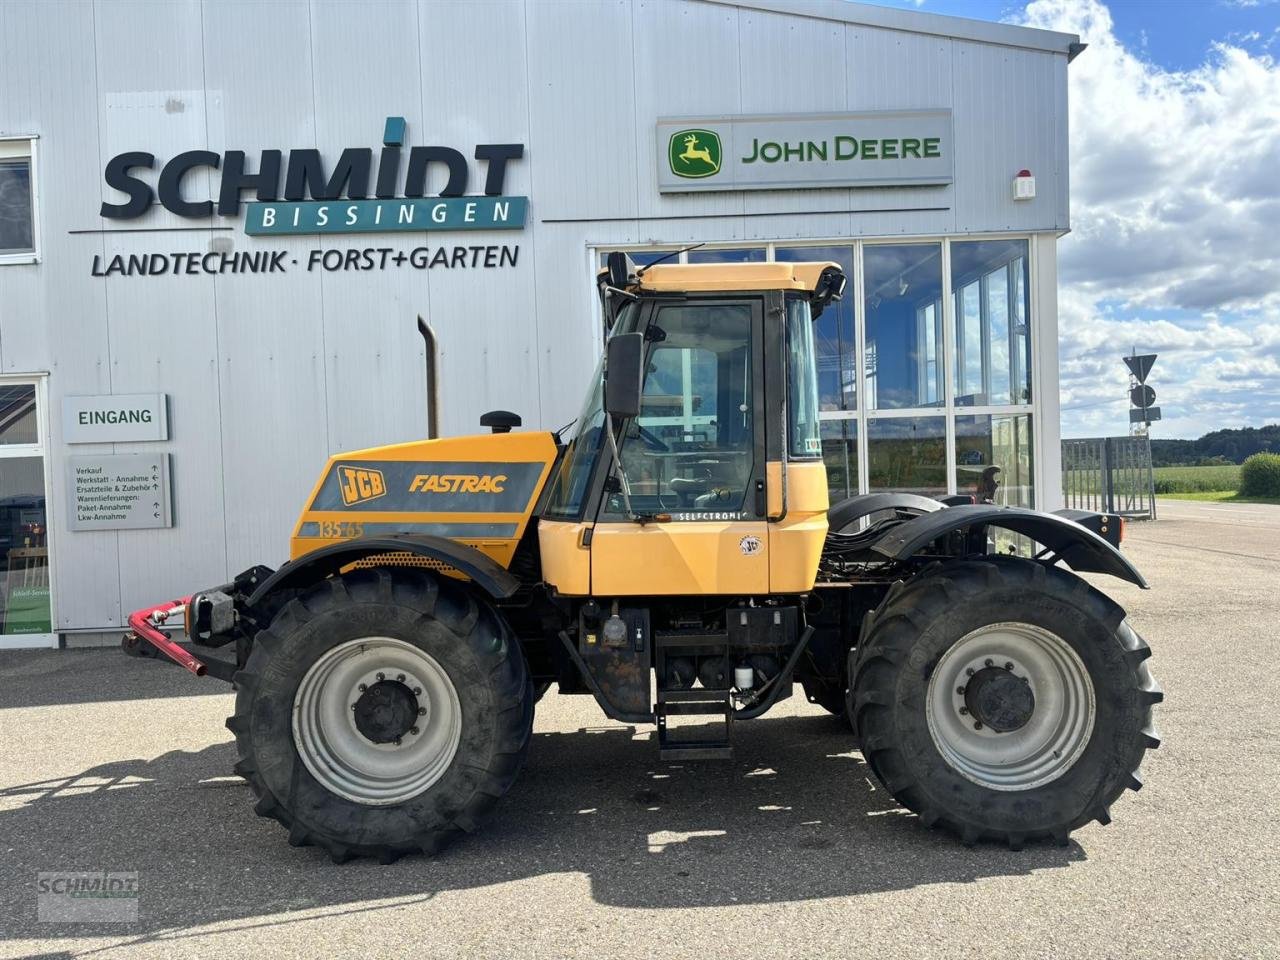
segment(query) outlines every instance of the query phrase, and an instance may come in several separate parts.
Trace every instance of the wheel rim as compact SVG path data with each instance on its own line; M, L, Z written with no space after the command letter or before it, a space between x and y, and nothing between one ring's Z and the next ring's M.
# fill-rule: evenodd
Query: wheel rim
M929 730L941 755L952 768L971 781L996 791L1030 790L1063 776L1074 764L1090 741L1095 719L1095 697L1092 683L1082 660L1066 641L1045 629L1026 623L1003 622L987 625L962 637L942 656L929 681L926 704ZM1013 677L1028 693L1014 689Z
M436 783L452 763L461 739L461 709L456 689L439 662L413 644L387 637L370 637L344 642L325 652L306 672L294 698L293 738L305 767L326 790L362 804L384 805L402 802L420 794Z

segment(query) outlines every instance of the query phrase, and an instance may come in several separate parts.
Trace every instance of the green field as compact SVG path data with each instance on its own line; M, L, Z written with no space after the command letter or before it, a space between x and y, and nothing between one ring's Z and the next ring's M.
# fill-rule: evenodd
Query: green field
M1155 491L1158 497L1216 502L1267 503L1280 502L1274 499L1240 497L1237 491L1240 483L1240 465L1228 465L1160 467L1154 469Z
M1238 489L1240 480L1240 466L1232 464L1207 466L1185 466L1159 467L1154 469L1155 493L1162 496L1193 493L1204 493L1234 491Z

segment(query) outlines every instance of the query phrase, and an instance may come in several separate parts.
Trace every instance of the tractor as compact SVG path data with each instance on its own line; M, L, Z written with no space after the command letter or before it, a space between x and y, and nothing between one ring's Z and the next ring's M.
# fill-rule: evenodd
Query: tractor
M255 566L223 585L130 614L125 652L172 661L234 685L235 770L251 784L258 814L279 821L293 845L318 844L335 859L431 854L480 827L515 781L529 748L535 705L546 691L593 696L607 718L653 727L663 760L712 760L731 756L731 728L761 716L800 687L807 699L848 722L871 772L924 826L944 828L964 842L1059 842L1089 821L1109 822L1111 806L1126 788L1138 789L1143 754L1158 745L1151 712L1163 695L1149 672L1150 651L1119 606L1078 574L1106 574L1145 588L1143 577L1118 549L1124 524L1115 516L1002 506L983 498L876 492L830 504L820 433L814 319L845 291L846 278L836 263L636 264L614 252L597 278L607 337L577 420L559 432L521 430L518 415L494 410L479 421L490 433L414 441L331 456L293 528L290 560L277 569ZM186 647L169 635L180 624Z

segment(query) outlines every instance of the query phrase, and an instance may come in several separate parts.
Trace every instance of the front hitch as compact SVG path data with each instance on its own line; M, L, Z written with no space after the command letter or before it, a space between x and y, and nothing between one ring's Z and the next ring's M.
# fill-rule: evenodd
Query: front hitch
M156 655L142 646L143 640L156 651L198 676L204 676L208 671L208 665L194 656L170 638L162 629L170 616L185 614L186 607L191 598L185 598L166 602L131 613L126 619L132 631L125 635L122 641L122 648L126 654L146 658Z

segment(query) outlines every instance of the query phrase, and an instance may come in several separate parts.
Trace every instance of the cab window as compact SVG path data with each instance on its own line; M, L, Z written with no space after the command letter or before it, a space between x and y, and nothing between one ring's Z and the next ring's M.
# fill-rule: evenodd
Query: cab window
M652 344L649 354L640 415L628 422L620 442L620 455L629 485L633 511L643 514L669 513L680 519L738 519L746 509L747 493L754 467L755 435L752 370L753 311L751 304L683 304L657 307L650 329ZM612 516L623 513L622 495L614 492L606 500L605 513Z

